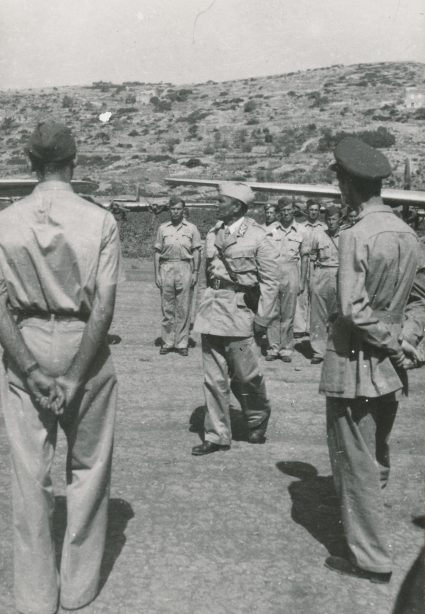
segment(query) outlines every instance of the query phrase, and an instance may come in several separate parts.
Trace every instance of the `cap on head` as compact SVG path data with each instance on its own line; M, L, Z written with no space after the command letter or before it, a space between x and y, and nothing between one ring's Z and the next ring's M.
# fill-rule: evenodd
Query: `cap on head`
M312 206L318 206L320 210L320 204L318 200L312 199L308 199L306 202L306 206L307 210Z
M335 215L339 215L341 218L342 214L342 208L339 206L335 204L331 204L326 207L325 216L328 217Z
M277 202L277 206L278 210L280 210L285 207L288 206L293 206L293 202L291 198L287 197L284 196L284 197L279 198Z
M264 205L264 210L266 211L271 210L275 210L277 206L276 203L269 202Z
M340 169L355 177L369 181L374 181L383 179L391 175L392 169L386 156L357 137L351 136L347 136L340 141L336 146L334 152L335 162L330 167L330 169L336 171Z
M48 119L39 122L30 138L26 151L30 155L39 160L46 163L56 162L60 162L69 158L73 158L76 154L76 144L71 132L65 125L52 119Z
M237 200L243 203L248 207L250 203L254 202L254 193L250 187L246 184L238 182L224 182L219 184L218 188L219 192L222 196L226 196Z
M185 206L185 202L182 197L179 196L175 194L173 194L170 196L169 203L169 207L171 207L181 203L183 206L184 208Z

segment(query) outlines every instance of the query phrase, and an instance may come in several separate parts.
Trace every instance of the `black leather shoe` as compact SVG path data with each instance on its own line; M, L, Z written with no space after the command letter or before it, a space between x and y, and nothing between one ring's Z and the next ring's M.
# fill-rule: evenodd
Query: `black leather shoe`
M312 358L310 362L312 363L310 364L319 364L323 362L323 358L318 356L316 356Z
M179 355L188 357L188 348L177 348L176 351Z
M201 444L192 448L192 455L199 456L208 454L219 451L225 451L230 449L230 445L220 445L212 442L206 441Z
M373 583L386 584L390 582L392 574L391 572L386 573L374 572L362 569L354 565L346 559L336 556L329 556L325 562L325 566L331 570L343 575L347 575L367 580Z
M264 444L266 440L265 434L261 431L254 431L248 434L248 442L252 444Z
M169 353L171 352L173 348L163 347L161 347L159 351L160 356L161 355L164 355Z

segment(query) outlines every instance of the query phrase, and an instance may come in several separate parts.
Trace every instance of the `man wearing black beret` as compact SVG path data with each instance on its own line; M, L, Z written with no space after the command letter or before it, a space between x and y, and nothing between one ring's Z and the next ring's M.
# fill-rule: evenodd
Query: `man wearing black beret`
M332 556L327 559L326 566L335 571L380 583L390 582L392 570L391 544L386 525L384 502L380 490L386 486L390 469L388 441L398 408L398 398L407 382L403 367L405 356L399 341L406 304L416 272L418 247L415 233L384 204L380 196L382 180L392 174L389 162L383 154L354 137L346 137L335 147L335 162L331 168L336 172L344 204L359 213L356 224L341 233L339 245L338 298L338 313L330 328L327 348L322 371L320 390L327 398L327 426L329 451L335 485L341 502L343 524L349 552L348 559Z

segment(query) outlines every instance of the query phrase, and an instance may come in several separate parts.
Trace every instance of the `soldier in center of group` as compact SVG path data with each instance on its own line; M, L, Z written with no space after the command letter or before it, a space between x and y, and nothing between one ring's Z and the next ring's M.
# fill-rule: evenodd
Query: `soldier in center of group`
M317 228L312 234L310 245L310 257L313 261L314 267L310 281L311 295L310 342L313 354L311 364L320 364L323 360L326 348L327 338L327 326L331 315L337 311L337 283L338 261L338 247L340 231L341 207L334 205L329 205L326 210L326 218L327 228Z
M308 264L308 240L305 228L294 219L294 208L291 201L284 197L278 200L278 207L279 221L272 223L267 229L267 237L275 245L278 252L278 281L279 285L277 315L268 328L268 336L269 348L265 359L269 361L279 359L285 362L291 362L294 342L294 320L298 294L304 291ZM301 259L301 267L298 266Z
M207 287L201 300L194 328L195 332L201 333L204 376L204 388L207 411L205 418L205 441L192 449L192 454L198 456L230 448L232 434L229 407L230 389L240 403L248 429L248 441L253 444L263 443L271 410L262 373L259 366L254 335L264 334L274 314L277 292L277 248L267 239L265 229L246 215L247 207L254 199L253 191L246 184L228 182L219 185L220 195L218 212L219 222L207 233L206 246Z
M313 276L314 263L310 260L307 268L305 289L298 296L294 321L294 335L301 337L310 332L311 302L311 283ZM326 230L326 225L320 219L320 203L314 199L308 199L306 203L306 213L307 219L302 223L307 233L308 238L312 238L313 231L320 229Z
M169 202L170 221L160 225L154 246L155 282L161 293L161 303L163 316L162 323L162 346L159 354L166 354L174 349L182 356L188 356L188 348L192 292L197 283L199 273L201 240L199 232L195 225L184 219L185 203L183 199L173 195Z

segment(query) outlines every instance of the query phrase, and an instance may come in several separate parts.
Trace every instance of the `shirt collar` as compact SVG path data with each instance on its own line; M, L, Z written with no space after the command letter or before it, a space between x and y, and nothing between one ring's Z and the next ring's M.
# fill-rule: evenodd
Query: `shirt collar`
M364 210L361 211L358 216L356 222L363 218L367 215L371 213L391 213L393 212L391 207L383 203L381 197L372 197L368 202Z
M49 180L47 181L43 181L38 183L35 189L38 191L61 190L69 191L73 191L72 187L70 183L56 180Z
M245 218L243 217L240 218L228 226L228 228L231 234L236 234L239 230Z
M180 224L179 224L175 227L178 229L183 225L187 225L187 221L183 218L183 219ZM168 226L173 225L170 219L167 223Z

